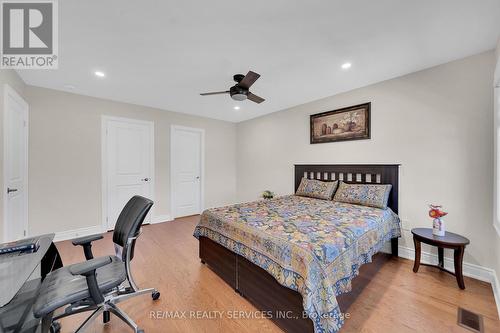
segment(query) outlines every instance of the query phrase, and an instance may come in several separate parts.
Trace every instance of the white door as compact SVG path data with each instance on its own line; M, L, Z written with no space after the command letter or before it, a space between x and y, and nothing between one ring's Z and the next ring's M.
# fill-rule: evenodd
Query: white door
M203 205L203 181L203 167L204 131L201 129L190 128L178 126L171 126L171 170L172 204L173 218L177 217L198 214L201 212Z
M4 174L5 178L4 187L5 218L4 221L4 236L6 241L16 240L25 237L28 232L28 175L28 112L29 108L27 103L11 88L5 84L4 91Z
M154 188L153 183L154 147L154 123L130 119L103 117L104 143L103 164L105 188L103 198L105 199L103 210L105 222L108 230L112 230L122 209L129 199L136 195L140 195L152 199ZM150 213L143 223L150 223Z

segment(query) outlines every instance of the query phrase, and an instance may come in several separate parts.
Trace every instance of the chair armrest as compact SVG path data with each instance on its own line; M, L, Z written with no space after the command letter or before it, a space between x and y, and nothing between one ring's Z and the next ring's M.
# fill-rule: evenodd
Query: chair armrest
M104 301L104 297L99 287L96 274L96 270L99 268L109 264L112 262L112 258L110 256L106 256L89 260L85 262L73 265L69 267L69 272L73 275L80 275L85 276L89 293L90 296L96 305L101 305Z
M93 259L77 264L75 264L69 267L69 270L72 275L81 275L86 276L94 274L95 270L108 264L112 262L112 258L109 256L104 256L106 257L101 257Z
M96 234L94 235L86 236L78 238L72 240L72 244L75 246L89 244L94 241L99 240L103 238L103 235L101 234Z
M93 254L91 249L93 241L98 240L103 238L103 234L94 234L96 235L92 235L78 238L72 240L72 244L75 246L79 245L83 247L84 253L86 259L89 260L93 259Z

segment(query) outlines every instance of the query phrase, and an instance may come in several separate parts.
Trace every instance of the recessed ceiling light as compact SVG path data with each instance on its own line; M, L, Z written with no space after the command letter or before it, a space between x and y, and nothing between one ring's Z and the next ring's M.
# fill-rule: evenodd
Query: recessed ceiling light
M105 77L105 73L101 71L95 71L94 74L99 77Z
M234 110L239 110L240 108L240 106L234 106Z
M341 68L343 69L347 69L351 68L352 64L348 62L343 64L342 64Z

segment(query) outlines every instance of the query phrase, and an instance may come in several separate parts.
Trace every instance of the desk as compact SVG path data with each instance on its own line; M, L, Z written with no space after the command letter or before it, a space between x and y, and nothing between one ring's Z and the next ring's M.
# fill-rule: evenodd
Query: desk
M56 247L53 243L54 233L40 236L39 248L36 252L30 253L17 253L0 255L0 333L21 332L47 332L50 325L51 318L36 319L33 315L32 311L32 307L38 296L41 283L47 274L53 270L62 267L62 262Z

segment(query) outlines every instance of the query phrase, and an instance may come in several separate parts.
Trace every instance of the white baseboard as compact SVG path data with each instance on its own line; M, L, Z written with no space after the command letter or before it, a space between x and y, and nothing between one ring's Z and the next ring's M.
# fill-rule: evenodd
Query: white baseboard
M151 222L151 224L155 224L164 222L168 222L173 220L170 215L160 215L152 217Z
M500 318L500 285L495 270L474 264L463 262L463 275L469 277L486 282L490 283L492 287L498 313ZM409 247L399 246L399 257L407 259L414 260L415 254L415 250ZM438 255L422 251L421 254L421 262L428 264L437 264L438 260ZM445 268L453 272L454 272L454 262L451 258L444 257L444 264Z
M492 287L498 312L499 319L500 317L500 284L498 278L498 277L495 273L494 277L493 282L491 282Z
M55 242L67 240L90 235L102 233L105 231L100 225L95 225L97 226L94 226L82 228L71 230L59 232L56 232L55 235L54 240Z
M487 282L492 283L494 275L496 275L494 270L489 268L484 267L477 265L464 262L463 265L463 275L483 281ZM423 251L421 253L421 262L428 264L437 264L438 260L438 255ZM414 260L415 254L415 249L407 247L399 246L399 256L407 259ZM445 257L444 260L444 264L445 268L454 273L454 263L453 259Z
M57 242L76 238L105 232L108 231L99 225L94 226L65 231L57 232L55 234L54 241ZM153 216L151 220L151 224L155 224L170 221L172 220L170 215L161 215L157 216Z

